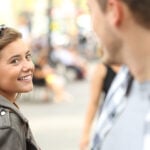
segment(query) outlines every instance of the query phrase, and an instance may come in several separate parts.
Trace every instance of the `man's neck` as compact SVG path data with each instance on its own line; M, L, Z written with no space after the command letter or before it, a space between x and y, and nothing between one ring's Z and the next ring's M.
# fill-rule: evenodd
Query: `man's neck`
M128 65L132 75L133 75L135 79L139 81L139 82L150 81L150 66L149 68L150 63L149 65L142 65L139 63L135 64Z
M125 54L123 54L125 62L124 62L129 68L135 79L141 82L145 81L150 80L150 31L141 27L141 26L135 24L131 24L129 28L123 28L125 29L123 33L124 43L125 43L123 53Z
M128 66L131 72L135 79L141 82L145 81L150 80L150 44L145 42L145 45L144 43L142 48L141 44L138 48L138 46L134 46L134 44L131 48L132 50L127 51L125 56L126 58L125 57L126 62L125 62L127 66ZM141 42L143 41L142 39Z

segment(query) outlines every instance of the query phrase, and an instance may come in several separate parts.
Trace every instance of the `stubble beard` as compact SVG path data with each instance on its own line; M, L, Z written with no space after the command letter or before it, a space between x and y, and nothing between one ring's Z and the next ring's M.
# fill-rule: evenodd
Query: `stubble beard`
M110 65L118 65L123 64L123 57L121 52L122 46L122 42L121 40L116 38L117 39L113 40L111 44L110 44L108 49L104 48L104 52L102 57L102 61L107 64Z

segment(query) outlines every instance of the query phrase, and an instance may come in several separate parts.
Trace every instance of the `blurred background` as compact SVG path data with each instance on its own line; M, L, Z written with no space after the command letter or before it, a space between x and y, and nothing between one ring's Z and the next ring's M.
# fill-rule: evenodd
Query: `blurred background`
M96 49L95 45L96 39L90 37L94 36L91 30L91 22L86 3L86 0L6 0L1 2L0 9L0 23L4 23L10 26L15 27L20 30L23 34L25 39L29 41L29 39L35 42L40 39L43 45L41 46L47 46L50 50L52 45L55 47L59 45L68 46L74 46L80 53L84 54L84 56L89 58L96 57ZM48 38L48 40L44 42L44 38Z
M23 35L24 40L30 45L33 55L33 60L35 64L35 72L33 80L34 86L33 91L27 94L23 94L19 101L18 101L23 112L30 122L35 137L42 150L79 150L79 142L86 108L89 96L89 85L90 79L93 69L99 59L99 55L100 44L97 43L97 39L93 32L90 18L86 2L86 0L6 0L1 2L0 7L0 24L5 24L8 26L13 27L20 31Z

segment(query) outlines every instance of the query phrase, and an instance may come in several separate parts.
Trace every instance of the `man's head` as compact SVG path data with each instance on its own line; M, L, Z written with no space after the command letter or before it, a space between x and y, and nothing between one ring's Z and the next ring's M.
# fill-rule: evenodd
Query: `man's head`
M136 22L143 26L147 28L150 28L150 2L149 0L117 0L115 1L120 1L126 5L132 14L134 19L135 19ZM106 11L108 2L110 1L108 0L96 0L99 6L102 10L104 12Z
M122 63L121 49L123 42L122 44L122 40L119 36L117 32L113 29L111 24L108 20L110 19L108 18L113 18L111 12L108 15L107 11L105 14L104 10L106 9L104 1L102 3L103 9L101 9L98 2L100 1L96 0L89 0L88 3L89 9L90 9L93 26L94 29L101 42L103 47L104 47L103 60L106 63L111 64Z
M127 40L128 39L124 40L124 38L129 38L132 33L130 32L132 31L131 26L134 30L134 26L139 26L146 29L150 27L150 11L149 7L150 5L150 1L148 0L96 0L88 0L88 4L91 11L91 15L94 29L105 48L104 53L104 60L108 63L125 63L124 57L124 53L127 49L131 49Z

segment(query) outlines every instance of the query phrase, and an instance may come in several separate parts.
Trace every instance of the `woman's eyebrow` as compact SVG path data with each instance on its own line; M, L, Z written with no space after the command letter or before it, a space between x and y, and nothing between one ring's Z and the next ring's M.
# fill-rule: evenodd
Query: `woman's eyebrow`
M26 54L31 53L31 50L27 50Z
M15 55L9 58L8 61L9 61L15 58L19 58L21 56L17 54L18 55Z
M17 54L13 56L11 56L8 60L8 61L12 60L12 59L21 57L21 55ZM24 54L28 54L32 52L30 50L26 50L28 51Z

